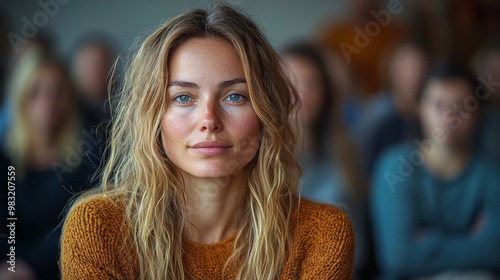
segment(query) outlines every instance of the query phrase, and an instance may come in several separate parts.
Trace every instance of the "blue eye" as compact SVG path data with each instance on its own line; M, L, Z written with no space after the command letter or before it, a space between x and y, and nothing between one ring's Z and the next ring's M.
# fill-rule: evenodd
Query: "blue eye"
M234 102L238 102L242 101L242 100L244 97L242 95L238 94L232 94L228 96L226 100L229 100Z
M190 97L186 95L182 95L178 96L173 100L183 103L194 100L195 99L193 99Z

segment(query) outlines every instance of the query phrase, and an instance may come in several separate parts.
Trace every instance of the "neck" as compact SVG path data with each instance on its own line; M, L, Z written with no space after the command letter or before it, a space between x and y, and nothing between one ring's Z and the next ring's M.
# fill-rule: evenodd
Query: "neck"
M57 142L57 137L55 133L51 133L48 131L38 131L33 135L37 136L32 138L31 146L30 151L30 165L31 165L37 168L45 168L50 167L53 162L57 160L59 148Z
M414 105L410 104L408 104L407 96L414 96L415 94L407 92L409 91L405 89L399 90L395 89L393 93L395 95L393 96L396 109L399 114L403 119L407 121L411 121L415 119L416 117L415 112L413 109Z
M186 216L188 223L185 234L187 240L197 244L210 244L219 242L224 240L230 236L240 228L241 223L245 208L245 198L248 188L247 180L248 176L246 171L242 171L235 175L219 178L204 178L196 177L183 173L187 196L186 211Z
M455 147L447 145L441 145L434 143L432 150L432 152L427 155L426 163L428 167L441 177L446 178L451 178L459 174L462 170L468 161L472 153L472 148L468 145L459 147Z

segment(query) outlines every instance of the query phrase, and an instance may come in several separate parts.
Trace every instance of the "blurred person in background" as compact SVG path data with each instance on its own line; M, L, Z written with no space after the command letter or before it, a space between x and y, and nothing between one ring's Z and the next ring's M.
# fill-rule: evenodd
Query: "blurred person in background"
M73 74L76 82L78 91L81 99L81 110L83 114L83 120L86 127L94 127L101 123L109 117L107 113L105 103L108 98L108 74L110 72L114 58L114 49L109 41L102 36L93 34L84 37L78 45L72 61Z
M417 99L425 78L428 72L429 62L429 58L425 50L418 44L414 42L405 42L395 48L392 53L387 66L387 88L376 95L367 101L365 109L366 118L365 129L368 136L363 147L363 151L366 171L370 175L374 164L379 154L388 147L403 141L417 138L419 133L417 117Z
M61 213L72 195L86 188L93 170L85 161L85 149L89 148L90 142L80 139L80 121L78 115L75 90L65 68L56 60L37 50L29 50L19 60L9 82L9 97L12 106L12 120L9 124L5 137L1 142L2 150L0 161L2 170L7 170L8 166L15 167L15 208L14 215L17 219L15 231L15 241L16 273L7 270L9 264L3 260L0 271L0 279L58 279L59 238L61 233L59 226ZM5 257L10 251L10 245L6 242L0 242L1 255ZM6 208L0 210L0 218L3 224L11 217ZM8 202L7 191L0 192L0 200ZM6 225L1 226L5 229Z
M484 119L481 125L481 130L479 136L479 148L500 160L500 75L500 36L497 40L492 40L479 49L473 61L474 67L485 92L485 103L487 104L484 115Z
M356 149L342 123L340 112L340 105L332 87L331 75L328 71L324 53L316 46L306 43L297 43L289 46L284 50L283 55L290 81L297 91L301 106L299 113L304 131L300 133L299 141L304 150L298 153L304 156L302 161L303 175L301 183L301 196L319 202L332 204L342 207L349 214L354 227L356 241L355 264L355 274L361 273L367 257L367 249L365 237L365 185L357 158Z
M500 206L497 201L500 196L500 164L481 152L473 146L473 136L481 117L483 104L476 98L478 82L466 66L458 63L445 61L436 64L426 82L418 104L418 114L422 125L423 139L400 144L385 151L380 158L374 172L371 200L377 260L382 274L381 279L444 279L496 279L500 270ZM476 110L463 111L473 103L477 105Z
M363 122L363 105L362 86L358 78L355 74L350 64L347 63L340 53L323 48L321 48L322 53L324 53L325 61L325 66L330 76L329 79L332 83L331 87L335 94L335 98L338 102L339 113L343 124L356 143L357 148L361 147L360 143L362 140L361 129Z
M3 102L0 108L0 139L4 138L9 124L12 122L12 108L13 106L11 98L7 93L8 80L10 80L12 73L14 73L17 66L24 56L29 53L34 51L50 56L52 53L52 40L45 34L38 34L32 38L22 45L17 53L11 54L7 61L5 66L6 72L4 77L5 79L4 91Z
M396 19L396 14L392 14L386 6L381 5L381 1L377 0L354 0L352 1L346 1L351 10L349 17L339 22L328 23L324 28L319 37L320 44L325 47L340 54L351 65L355 73L359 78L363 88L363 92L365 97L373 95L380 90L382 85L380 74L380 68L384 63L386 53L392 47L407 36L410 32L403 23ZM404 7L400 5L397 10L399 10ZM380 15L381 10L384 15Z
M109 35L105 34L92 33L83 37L78 44L74 53L72 63L72 70L77 86L79 101L79 109L82 119L84 133L96 143L99 143L94 151L89 157L95 165L103 165L107 158L105 147L109 137L109 131L111 126L110 117L110 111L108 97L108 85L111 80L109 75L115 55L115 51L114 44Z

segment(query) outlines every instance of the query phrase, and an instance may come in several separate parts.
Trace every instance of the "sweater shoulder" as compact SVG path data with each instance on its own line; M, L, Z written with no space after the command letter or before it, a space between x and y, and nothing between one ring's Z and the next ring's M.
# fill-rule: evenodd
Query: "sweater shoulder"
M353 228L347 214L335 206L327 204L313 202L306 199L301 199L301 203L293 214L291 223L292 237L292 244L291 257L296 265L289 271L287 271L288 276L293 278L298 277L301 279L350 279L353 267L354 249L355 244Z
M85 199L75 204L71 209L66 219L63 232L63 246L65 243L78 243L79 247L91 249L94 245L102 249L101 244L106 243L108 248L112 244L116 244L119 237L123 237L125 222L123 209L118 202L113 201L109 198L98 196Z
M133 275L134 271L134 254L127 242L125 233L128 228L125 222L123 209L118 202L115 202L108 198L102 197L94 197L82 200L73 206L66 219L61 240L61 271L63 278L87 278L100 277L100 279L129 279L125 275Z
M107 233L107 235L113 235L119 232L124 220L123 209L118 202L113 201L109 198L103 197L92 197L81 201L74 205L70 211L67 218L65 228L69 227L73 230L80 231L84 231L88 234Z
M292 223L296 225L296 230L302 233L302 238L311 238L316 240L319 238L327 237L331 235L337 236L348 237L352 230L352 226L348 215L336 206L328 204L315 202L302 198L300 204L293 217ZM316 235L321 232L320 236Z
M108 218L117 214L123 214L123 208L119 204L119 203L109 198L101 196L97 196L95 197L87 198L75 204L70 212L70 215L83 216L88 216L96 218Z
M298 212L299 216L306 218L321 219L327 219L333 217L341 217L346 215L341 209L336 206L329 204L312 201L305 198L301 198L298 206L295 211Z

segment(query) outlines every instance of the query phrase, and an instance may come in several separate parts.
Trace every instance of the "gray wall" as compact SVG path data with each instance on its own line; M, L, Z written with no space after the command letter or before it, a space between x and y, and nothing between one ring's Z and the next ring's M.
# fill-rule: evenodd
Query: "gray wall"
M91 32L99 31L111 34L117 43L118 51L123 51L129 48L135 37L144 31L155 27L158 23L190 8L206 8L211 0L150 0L144 1L122 0L39 0L44 3L58 3L58 11L43 18L47 14L37 0L3 0L0 4L0 13L7 17L9 31L23 37L23 17L31 23L37 23L41 26L37 32L51 33L55 43L56 50L64 56L68 56L81 37ZM337 0L224 0L250 16L261 26L274 47L279 48L291 40L314 37L322 23L342 16L346 9L345 1ZM50 7L55 10L55 6Z

